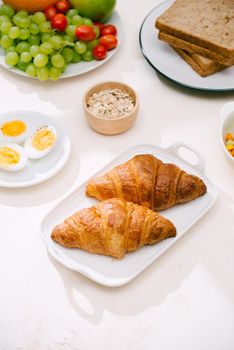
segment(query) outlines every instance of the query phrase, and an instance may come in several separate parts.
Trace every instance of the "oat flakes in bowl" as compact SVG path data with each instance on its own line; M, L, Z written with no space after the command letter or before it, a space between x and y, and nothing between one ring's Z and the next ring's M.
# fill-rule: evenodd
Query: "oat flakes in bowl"
M105 82L97 85L88 90L84 97L83 104L85 115L88 123L91 128L100 133L108 135L119 134L129 129L134 123L136 119L139 107L139 101L136 92L128 85L118 82Z

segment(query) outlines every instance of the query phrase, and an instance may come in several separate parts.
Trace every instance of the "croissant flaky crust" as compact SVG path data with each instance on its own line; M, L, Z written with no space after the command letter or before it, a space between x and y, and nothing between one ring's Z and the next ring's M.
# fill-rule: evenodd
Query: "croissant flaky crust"
M116 167L112 170L102 176L93 179L87 184L86 191L86 195L102 200L114 197L145 206L156 211L165 209L180 203L188 202L206 193L207 189L203 181L196 176L187 173L174 164L170 164L164 163L152 155L147 154L137 155L127 162Z
M168 220L148 208L119 199L114 198L102 202L96 206L78 211L67 219L61 224L55 227L51 235L52 239L59 244L69 248L80 248L88 251L92 253L107 255L120 259L124 256L126 252L134 251L144 245L150 244L154 244L166 238L176 236L176 230L173 224Z

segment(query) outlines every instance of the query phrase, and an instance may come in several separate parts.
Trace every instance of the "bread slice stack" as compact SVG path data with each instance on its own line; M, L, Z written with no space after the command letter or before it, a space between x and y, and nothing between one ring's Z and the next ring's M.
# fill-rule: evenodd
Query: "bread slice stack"
M159 39L167 43L199 74L203 77L207 76L221 70L234 64L234 0L176 0L171 7L158 18L155 25L159 32Z

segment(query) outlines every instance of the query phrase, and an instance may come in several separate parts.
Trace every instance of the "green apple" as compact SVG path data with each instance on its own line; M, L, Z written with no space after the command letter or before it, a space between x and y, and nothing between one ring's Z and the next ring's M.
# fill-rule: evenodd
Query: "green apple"
M108 20L111 16L113 11L116 4L116 0L70 0L72 7L76 8L81 16L87 17L93 20L94 21L104 22Z

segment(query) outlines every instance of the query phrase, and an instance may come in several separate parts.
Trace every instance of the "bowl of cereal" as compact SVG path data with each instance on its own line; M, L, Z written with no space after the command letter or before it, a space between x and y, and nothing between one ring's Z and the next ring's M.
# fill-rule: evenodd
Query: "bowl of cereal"
M133 126L137 117L139 106L139 101L136 92L129 86L120 82L103 82L89 89L84 96L83 105L85 116L89 126L99 133L107 135L113 135L123 133Z
M225 104L222 108L220 112L221 122L221 139L222 147L228 159L234 164L234 102L230 102Z

